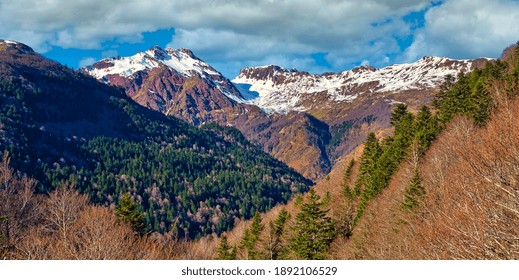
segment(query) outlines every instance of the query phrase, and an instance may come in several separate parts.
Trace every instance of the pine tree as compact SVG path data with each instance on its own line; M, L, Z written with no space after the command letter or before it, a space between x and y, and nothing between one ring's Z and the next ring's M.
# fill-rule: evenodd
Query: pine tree
M266 243L267 258L274 260L281 259L285 252L286 251L283 245L283 241L282 237L284 232L285 226L287 222L291 215L284 209L282 209L275 220L269 222L269 232L268 239Z
M422 185L418 170L416 169L415 169L413 178L411 180L410 184L407 189L404 197L404 201L402 203L402 207L409 210L413 210L417 207L419 203L419 199L425 195L425 190Z
M365 144L363 154L360 160L359 173L354 188L353 192L353 196L358 196L364 188L365 189L370 183L370 179L373 175L377 168L377 163L383 151L374 133L370 133L367 138Z
M446 81L437 95L433 103L438 110L437 114L440 121L444 125L450 121L455 114L466 114L470 112L469 101L471 90L468 76L464 72L460 72L455 83L450 80Z
M484 85L483 77L478 77L477 81L473 82L476 84L473 87L472 92L470 96L469 110L473 119L474 119L475 123L479 125L484 125L488 120L490 116L490 113L493 101L492 102L492 98L487 90ZM476 76L476 73L472 74Z
M228 242L226 235L222 235L219 244L217 248L217 257L215 257L219 260L235 260L236 258L236 248L235 246L231 247Z
M144 218L144 214L138 210L138 204L133 201L129 194L124 193L119 200L119 204L116 208L116 215L122 220L127 223L129 223L134 231L140 234L144 233L145 227Z
M244 231L244 234L240 243L240 248L245 249L246 255L246 259L252 259L250 260L258 259L259 255L259 251L255 250L256 245L260 240L260 235L264 227L261 223L261 216L257 211L253 217L252 222L250 227Z
M331 218L326 216L328 210L323 210L320 198L312 188L309 193L307 202L301 206L301 210L296 217L296 223L294 229L294 236L290 243L290 247L300 258L312 260L324 259L327 250L332 241L334 240L337 234L335 227L335 223Z
M407 110L407 105L405 104L399 103L393 111L391 115L391 119L390 124L394 127L398 126L399 122L400 124L402 120L408 113Z
M415 120L413 128L414 132L414 138L418 141L420 149L422 153L426 151L439 132L439 128L437 119L433 116L429 108L424 105L420 109Z

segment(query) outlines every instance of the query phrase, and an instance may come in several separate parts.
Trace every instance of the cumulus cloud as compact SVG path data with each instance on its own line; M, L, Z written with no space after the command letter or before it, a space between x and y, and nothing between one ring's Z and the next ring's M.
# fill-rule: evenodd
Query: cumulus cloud
M187 47L204 56L208 60L226 59L230 62L242 60L260 62L269 57L283 57L284 67L301 63L303 56L309 57L313 53L327 53L326 58L332 69L326 69L310 66L304 70L340 70L364 60L382 63L389 52L392 54L401 51L395 38L407 37L411 33L410 26L401 19L403 15L423 9L429 5L429 1L402 1L398 0L386 1L360 0L338 1L326 1L322 0L306 1L287 0L283 1L268 1L264 0L248 1L229 0L224 3L213 1L191 0L175 4L177 12L174 20L178 29L170 44L171 47ZM307 65L309 60L304 58Z
M136 42L141 40L143 32L175 27L176 34L170 45L195 49L196 53L218 63L217 56L230 62L242 59L260 61L271 55L288 59L289 64L298 64L302 55L308 55L314 52L325 52L333 54L347 53L346 49L353 45L366 45L378 41L391 40L395 37L409 35L409 28L399 18L411 11L417 11L429 5L429 1L423 0L406 1L402 0L377 1L373 0L316 0L312 1L292 0L253 0L249 1L233 0L186 0L182 1L156 0L122 0L108 1L94 0L86 1L48 0L44 2L33 0L20 0L14 1L0 0L0 36L26 42L39 51L45 51L52 47L92 49L100 48L103 41L116 39L126 42ZM339 67L338 62L333 62L334 67ZM294 61L290 61L290 55Z
M159 0L119 0L107 1L95 0L85 1L51 0L44 1L30 0L20 0L14 1L0 0L0 37L9 38L26 42L38 51L46 51L52 46L59 46L65 48L71 48L92 49L99 48L103 41L118 38L126 42L139 41L142 37L141 32L153 31L163 28L168 28L172 26L172 6L171 1Z
M509 45L516 42L519 38L519 2L511 0L486 1L482 0L451 0L429 9L425 15L425 26L421 29L416 31L412 45L406 50L404 60L411 61L425 55L436 55L456 58L493 57L498 57L503 49Z
M295 0L174 0L115 0L111 1L93 0L86 1L52 0L43 1L31 0L0 0L0 37L21 41L28 44L41 53L55 46L64 48L101 49L105 41L128 42L140 42L143 38L143 32L174 28L176 32L168 46L191 48L196 54L225 72L237 71L237 67L267 63L273 63L308 71L344 70L367 61L378 67L390 63L414 60L424 55L442 55L456 57L497 56L501 49L517 40L517 27L519 23L519 2L512 0L446 0L433 7L430 0L315 0L311 1ZM416 30L411 22L403 20L403 15L427 9L424 28ZM326 66L318 66L311 54L325 54ZM401 41L413 36L413 44L402 53Z

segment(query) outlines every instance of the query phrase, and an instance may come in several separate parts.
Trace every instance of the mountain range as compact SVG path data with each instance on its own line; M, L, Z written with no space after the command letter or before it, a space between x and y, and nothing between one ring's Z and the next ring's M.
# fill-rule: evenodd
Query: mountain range
M67 68L36 53L29 47L20 43L1 40L0 48L0 149L11 157L11 165L20 174L37 180L36 192L47 193L54 189L71 185L89 196L92 202L99 205L114 206L123 194L129 194L144 214L147 231L161 232L172 231L180 237L194 238L232 228L236 219L250 218L257 211L265 211L277 204L286 202L294 195L308 190L311 182L290 168L263 152L244 138L237 129L209 124L202 127L195 127L175 117L165 115L138 105L118 88L107 85L77 71Z
M447 75L456 76L459 71L467 72L484 65L489 59L459 60L437 57L425 57L413 63L394 65L379 69L368 66L363 66L339 73L312 74L274 65L241 69L239 75L231 81L208 64L197 57L189 50L154 47L129 57L117 57L107 58L80 70L103 82L123 88L127 95L143 106L165 114L178 117L196 126L211 122L238 128L249 141L260 146L265 151L311 180L319 180L330 171L336 160L347 154L364 141L369 132L378 132L388 128L390 112L395 104L405 103L415 110L421 105L430 103L432 95Z

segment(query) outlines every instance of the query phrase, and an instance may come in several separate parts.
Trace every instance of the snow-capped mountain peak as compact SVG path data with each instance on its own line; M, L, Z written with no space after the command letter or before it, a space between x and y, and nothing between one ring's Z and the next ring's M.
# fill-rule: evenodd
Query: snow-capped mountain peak
M212 76L222 76L217 71L208 64L198 58L188 49L178 49L176 50L169 48L164 49L156 46L144 52L140 52L130 57L116 57L106 58L98 62L91 66L86 67L84 70L94 77L101 80L106 80L107 75L118 75L126 78L130 78L139 71L148 70L165 66L174 70L185 77L190 77L196 74L202 75L204 77L209 78Z
M326 99L333 102L350 102L364 94L375 93L388 93L400 91L433 89L443 82L446 75L456 76L459 71L470 72L476 64L484 62L488 59L466 60L457 60L440 57L426 56L413 63L405 64L397 64L379 69L369 66L363 66L339 73L310 74L306 72L290 71L278 66L268 66L244 68L232 82L240 89L243 96L254 96L254 98L247 101L260 107L269 112L285 113L291 111L307 111L311 109L308 104L313 104L308 100L316 100L316 96L326 95Z
M202 75L207 75L211 76L216 75L220 75L217 71L208 64L198 58L193 54L191 50L183 48L175 50L170 48L163 49L159 47L155 47L145 52L158 61L158 62L167 66L186 76L192 76L194 72L198 73Z

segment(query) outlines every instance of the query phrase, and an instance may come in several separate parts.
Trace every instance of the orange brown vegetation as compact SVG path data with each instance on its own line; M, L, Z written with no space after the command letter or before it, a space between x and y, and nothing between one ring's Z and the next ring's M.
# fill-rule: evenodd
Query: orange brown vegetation
M391 183L382 194L371 202L365 215L349 239L337 239L332 249L332 254L340 259L519 259L519 253L519 183L519 124L516 120L519 116L519 100L498 99L498 107L487 126L480 128L475 126L471 120L459 117L451 122L418 165L426 194L418 211L414 212L403 210L401 204L406 189L412 177L416 161L409 159L393 177Z
M214 250L210 247L202 249L194 243L179 240L172 234L148 234L141 236L135 233L129 225L118 219L112 209L90 205L86 196L80 194L70 186L64 186L54 191L47 196L34 194L34 180L23 177L20 180L9 166L9 157L5 154L0 166L0 259L31 259L36 260L55 259L202 259L206 254L203 250Z

